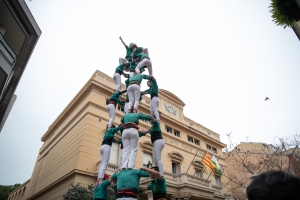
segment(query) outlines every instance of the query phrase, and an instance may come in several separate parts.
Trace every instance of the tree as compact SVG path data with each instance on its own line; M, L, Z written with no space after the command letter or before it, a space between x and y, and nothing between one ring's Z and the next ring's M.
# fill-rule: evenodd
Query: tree
M71 184L71 188L69 188L69 189L65 195L63 195L64 200L79 200L77 199L84 200L93 200L93 192L94 186L92 184L87 186L84 186L79 183L75 183L77 184Z
M226 152L226 161L227 169L224 175L228 178L228 182L222 182L223 186L230 185L230 191L232 196L236 199L246 199L246 189L251 181L251 177L264 172L272 170L284 171L284 172L295 175L300 177L300 139L299 135L295 135L292 139L285 138L281 138L278 143L273 144L257 143L250 142L240 144L230 151Z
M271 3L269 7L270 9L271 7L270 12L272 15L273 20L272 21L278 26L283 26L284 30L287 27L292 27L296 21L298 21L300 18L300 11L299 6L295 0L271 0Z
M13 185L0 185L0 200L7 200L10 193L12 192L22 184L15 184Z

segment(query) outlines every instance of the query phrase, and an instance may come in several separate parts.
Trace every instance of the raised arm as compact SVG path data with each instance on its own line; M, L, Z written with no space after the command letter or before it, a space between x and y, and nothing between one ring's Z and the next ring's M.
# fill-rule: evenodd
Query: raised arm
M138 113L138 119L141 119L149 121L154 119L155 121L155 118L149 115L144 114L142 113Z
M148 172L153 176L159 180L163 177L159 174L160 173L152 169L146 168L142 167L144 168L140 168L143 170Z
M147 128L146 130L144 129L140 130L139 129L138 133L144 134L144 135L148 133L149 131Z
M124 41L122 40L121 35L119 38L125 47L126 47L126 45Z
M119 94L120 95L127 92L127 90L122 90L124 91L120 91Z

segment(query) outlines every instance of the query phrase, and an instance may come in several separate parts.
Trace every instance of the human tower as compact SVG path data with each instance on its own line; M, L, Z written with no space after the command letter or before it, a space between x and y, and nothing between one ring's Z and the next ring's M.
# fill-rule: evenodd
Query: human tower
M152 190L154 200L164 200L167 192L164 176L163 164L161 158L161 154L165 144L162 135L159 121L160 119L157 109L159 105L158 90L157 82L153 75L152 65L147 48L139 47L132 42L128 47L120 36L119 38L127 50L125 58L119 58L119 65L116 69L112 79L116 82L116 87L107 102L107 108L109 119L100 150L101 162L101 166L98 173L98 177L94 191L94 200L107 199L107 192L114 194L116 199L136 199L138 193L144 190ZM151 141L153 145L152 154L155 166L151 168L134 169L138 147L138 143L139 137L146 135L148 132L151 136ZM120 163L119 170L111 177L104 173L106 169L109 161L112 142L118 142L121 146ZM150 111L150 115L137 112L140 101L143 95L149 94L151 98ZM125 115L121 118L120 125L116 127L113 123L115 118L115 113L117 104L124 108ZM139 130L139 120L146 120L150 122L151 126L149 130ZM147 186L139 185L140 177L150 177L154 180ZM140 86L143 79L147 79L147 86L150 88L142 92ZM126 90L120 92L121 86L121 74L125 77ZM118 141L114 141L114 134L118 132L119 130L122 138ZM126 92L126 102L120 101L120 96ZM148 71L149 75L142 74L146 68ZM108 188L109 185L112 185L113 190Z

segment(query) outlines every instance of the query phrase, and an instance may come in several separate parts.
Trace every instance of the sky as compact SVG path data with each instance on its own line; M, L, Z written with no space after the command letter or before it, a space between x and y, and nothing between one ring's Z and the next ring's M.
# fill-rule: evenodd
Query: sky
M272 143L279 138L291 137L300 131L300 95L299 91L300 81L300 42L292 29L279 27L273 23L269 9L270 1L248 0L241 1L229 0L225 1L219 0L202 1L194 0L181 1L177 0L154 1L94 0L83 1L73 0L35 0L29 1L25 0L42 32L39 40L16 90L17 99L0 134L0 185L11 185L17 183L23 183L31 177L39 149L42 145L41 138L46 132L48 128L93 74L97 70L113 76L119 57L125 57L125 49L118 38L120 35L127 44L134 42L139 46L148 48L153 68L153 73L161 89L166 89L180 98L186 105L183 112L185 116L219 134L222 142L228 144L228 138L225 134L231 133L231 139L235 145L244 141ZM144 82L141 89L147 88ZM268 101L264 101L266 97L270 97Z

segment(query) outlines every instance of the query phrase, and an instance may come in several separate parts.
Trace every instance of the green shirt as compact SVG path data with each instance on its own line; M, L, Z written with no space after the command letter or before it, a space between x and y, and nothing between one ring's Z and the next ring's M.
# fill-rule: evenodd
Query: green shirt
M149 183L147 188L148 190L152 190L152 193L153 195L158 194L167 194L166 182L163 176L160 180L156 179L153 181Z
M140 170L132 169L125 169L127 170L122 170L117 173L116 175L116 173L111 177L116 180L117 180L117 189L118 191L126 188L130 189L129 188L138 190L139 188L140 177L149 177L149 173L145 171L138 169Z
M108 180L106 180L104 181L94 188L94 196L93 194L94 199L96 198L107 199L108 193L107 187L111 184Z
M139 54L141 54L143 52L143 48L141 47L137 47L135 51L132 51L132 55L131 56L132 58Z
M120 127L118 126L119 127L107 129L104 135L103 140L113 140L114 138L114 134L120 130Z
M154 131L161 132L160 124L156 121L152 123L154 124L150 127L149 132L151 135Z
M137 74L133 75L130 79L129 77L129 83L133 81L141 83L143 79L151 80L151 77L147 75L141 74Z
M126 57L125 57L127 60L131 60L130 55L132 54L132 50L126 45L125 44L126 52Z
M142 119L150 121L152 118L151 116L143 114L144 113L129 113L125 114L121 119L121 122L125 124L127 123L131 123L132 122L138 125L139 123L139 119Z
M118 101L120 97L120 93L118 92L116 92L112 94L109 99L111 101L112 100L118 102Z
M131 62L130 63L130 67L129 65L130 70L134 70L136 68L137 64L133 61Z
M148 58L150 61L150 57L146 54L145 53L141 53L136 55L140 60L141 62L144 58Z
M125 65L123 64L119 65L116 69L116 71L121 71L119 72L123 73Z
M118 100L118 102L119 106L123 108L125 106L125 102L120 100Z
M152 94L158 94L158 86L156 80L151 80L151 83L150 88L144 91L145 92L151 95Z

